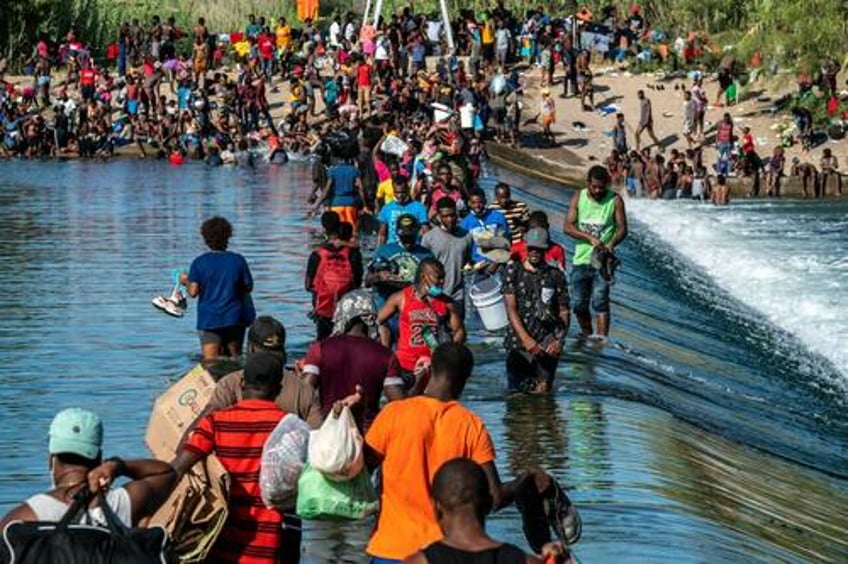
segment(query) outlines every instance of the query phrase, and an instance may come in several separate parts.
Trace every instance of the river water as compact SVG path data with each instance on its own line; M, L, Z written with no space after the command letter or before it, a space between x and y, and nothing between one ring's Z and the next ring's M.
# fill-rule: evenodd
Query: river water
M847 201L827 203L735 203L728 208L635 201L630 209L632 236L621 250L623 264L613 291L613 335L606 347L579 342L571 335L552 398L505 398L503 354L498 337L484 334L472 313L469 320L478 368L464 401L484 418L496 442L502 476L538 463L566 483L584 518L584 538L576 549L581 562L842 561L848 560L848 360L848 282ZM203 251L199 222L215 213L227 216L235 226L232 248L248 257L256 282L254 298L259 312L276 316L287 324L290 358L304 353L313 333L301 277L318 225L303 218L309 186L308 168L298 164L249 171L124 160L107 163L0 162L0 284L4 289L0 323L0 406L6 422L0 429L0 511L47 487L46 434L50 419L60 409L74 405L97 411L105 422L106 455L146 456L143 436L153 399L197 361L193 306L185 320L172 319L151 308L150 298L169 289L169 273ZM306 557L311 562L360 561L366 526L306 524ZM553 225L561 225L571 191L495 169L491 170L517 187L515 196L549 212ZM508 509L490 518L491 533L524 546L516 511ZM571 248L557 227L553 236Z

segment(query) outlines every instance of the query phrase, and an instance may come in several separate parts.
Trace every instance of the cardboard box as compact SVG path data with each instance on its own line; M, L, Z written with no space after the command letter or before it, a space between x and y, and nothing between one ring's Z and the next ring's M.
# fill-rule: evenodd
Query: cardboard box
M178 445L186 431L202 413L209 401L215 388L215 380L203 366L198 364L157 399L153 405L145 439L147 446L155 457L161 460L170 461L175 458Z

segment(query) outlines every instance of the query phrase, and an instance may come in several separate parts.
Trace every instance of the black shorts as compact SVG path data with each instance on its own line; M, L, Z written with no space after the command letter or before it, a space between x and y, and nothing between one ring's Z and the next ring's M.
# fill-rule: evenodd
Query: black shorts
M525 350L510 350L507 356L506 365L509 391L529 392L533 390L538 383L544 382L551 386L558 366L559 359L546 355L535 356Z
M198 331L200 339L201 345L211 344L215 344L222 348L226 349L232 343L238 343L239 347L243 343L246 330L246 327L242 325L234 325L225 327Z

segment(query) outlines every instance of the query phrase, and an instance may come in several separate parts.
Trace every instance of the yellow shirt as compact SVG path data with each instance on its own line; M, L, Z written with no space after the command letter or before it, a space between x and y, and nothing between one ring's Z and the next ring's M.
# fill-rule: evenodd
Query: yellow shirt
M378 184L376 196L377 200L383 200L386 205L391 202L395 200L393 188L393 182L391 178L388 178Z
M275 29L276 44L278 48L286 49L290 46L291 42L291 28L287 25L283 26L277 26Z
M483 44L489 44L494 43L495 39L494 34L494 26L491 21L487 21L482 30L482 34L481 39Z

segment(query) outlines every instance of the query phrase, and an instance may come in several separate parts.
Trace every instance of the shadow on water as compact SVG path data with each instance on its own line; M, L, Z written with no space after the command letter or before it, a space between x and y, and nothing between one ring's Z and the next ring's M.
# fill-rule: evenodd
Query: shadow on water
M483 417L497 445L499 469L505 478L533 464L547 468L566 484L584 514L584 535L577 552L584 561L843 561L846 554L848 438L844 395L827 383L833 369L779 330L718 290L710 280L636 227L632 240L622 249L624 264L613 292L614 336L605 348L569 340L552 398L505 397L504 357L499 336L482 334L475 315L469 318L477 368L465 394L466 403ZM305 200L310 188L307 166L296 164L253 171L123 161L108 163L0 163L0 283L5 290L0 325L0 405L8 423L0 428L0 511L46 486L45 437L50 418L60 408L77 405L97 411L105 421L107 454L145 456L142 438L152 401L176 376L190 367L197 350L193 303L185 320L170 319L154 311L148 300L168 289L170 272L204 251L197 227L208 215L225 214L235 225L233 249L247 256L256 280L255 302L260 313L277 316L286 323L290 358L301 357L314 334L301 277L317 226L304 220ZM365 561L362 551L371 524L306 523L305 555L309 562ZM570 191L499 171L535 209L546 209L554 226L561 226ZM497 537L525 545L515 509L507 509L491 517L490 531Z

